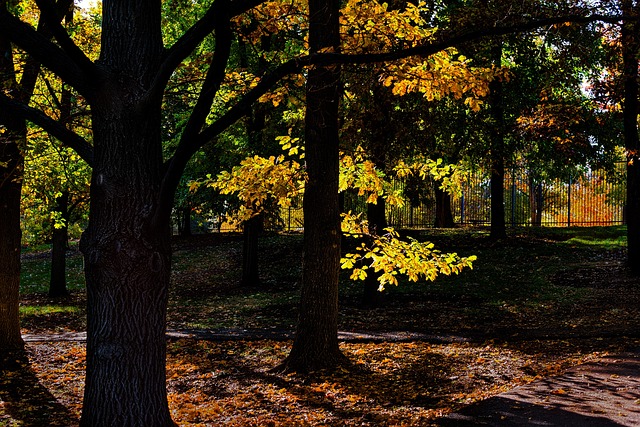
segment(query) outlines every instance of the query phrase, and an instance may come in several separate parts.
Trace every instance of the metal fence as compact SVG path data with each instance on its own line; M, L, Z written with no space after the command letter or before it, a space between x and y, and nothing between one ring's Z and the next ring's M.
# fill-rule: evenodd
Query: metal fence
M509 226L599 226L621 224L625 222L624 210L626 191L624 171L626 166L621 162L615 174L608 174L603 171L589 171L578 177L566 179L540 180L526 170L507 170L504 182L505 219ZM404 194L406 203L403 207L386 206L388 225L398 228L429 228L434 226L436 208L434 182L421 182L417 189L415 184L397 180L393 185ZM461 195L451 197L451 209L456 225L477 226L490 225L491 216L491 199L490 178L488 172L478 171L470 174L462 186ZM302 231L303 221L301 202L282 211L276 228L288 231ZM344 211L366 212L365 198L346 192Z

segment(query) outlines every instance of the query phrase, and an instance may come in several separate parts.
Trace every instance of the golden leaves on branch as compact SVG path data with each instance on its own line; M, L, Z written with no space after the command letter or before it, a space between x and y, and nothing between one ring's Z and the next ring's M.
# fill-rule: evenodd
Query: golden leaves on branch
M404 275L411 281L416 282L422 279L429 281L433 281L441 274L447 275L458 274L465 268L472 268L472 263L478 258L475 256L461 257L456 253L443 253L434 248L434 244L430 242L420 242L410 237L403 241L393 228L385 228L386 234L380 236L371 232L368 223L359 216L348 213L343 215L342 229L343 233L360 238L368 236L367 243L363 243L357 248L355 253L348 253L341 260L341 269L348 269L352 271L350 278L354 280L365 280L370 271L378 273L379 290L383 291L387 284L398 285L397 275Z

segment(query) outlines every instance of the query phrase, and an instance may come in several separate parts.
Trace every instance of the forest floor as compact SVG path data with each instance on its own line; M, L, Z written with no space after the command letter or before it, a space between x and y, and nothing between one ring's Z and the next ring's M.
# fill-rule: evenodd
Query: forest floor
M182 426L427 426L443 421L445 416L480 401L526 384L572 372L582 366L596 366L608 357L640 349L640 283L625 268L625 230L621 227L556 229L515 229L505 241L491 243L485 230L415 231L414 238L433 241L442 251L479 255L473 269L432 283L403 283L388 290L380 307L368 310L360 305L361 284L350 282L346 271L341 284L340 311L341 349L353 363L351 368L305 376L270 372L288 353L295 324L300 278L302 240L300 235L268 234L261 239L261 283L250 287L239 287L242 246L239 235L210 235L176 238L168 326L174 332L168 342L167 376L170 408L175 421ZM80 415L86 352L83 341L43 339L84 331L84 295L79 254L71 252L69 258L69 297L55 300L46 296L47 253L26 253L23 260L22 318L23 334L34 339L27 343L27 358L5 360L0 369L0 426L76 426ZM567 392L566 387L550 389L549 394L557 396Z

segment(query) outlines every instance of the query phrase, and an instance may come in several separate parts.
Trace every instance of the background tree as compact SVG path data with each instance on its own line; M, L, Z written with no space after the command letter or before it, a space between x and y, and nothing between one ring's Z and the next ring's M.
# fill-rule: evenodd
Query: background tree
M21 349L23 344L20 334L18 310L19 303L21 231L20 226L20 208L24 161L23 152L26 148L27 128L25 118L13 109L0 108L0 179L0 243L0 350ZM11 92L17 101L27 104L32 96L40 69L39 61L30 55L16 57L10 38L5 33L0 33L0 90ZM30 7L20 7L17 1L2 0L0 4L0 14L17 13L24 13L26 19L34 21L38 20ZM61 20L64 13L69 9L71 1L59 1L50 16L52 21ZM44 20L39 18L37 34L47 41L50 33Z

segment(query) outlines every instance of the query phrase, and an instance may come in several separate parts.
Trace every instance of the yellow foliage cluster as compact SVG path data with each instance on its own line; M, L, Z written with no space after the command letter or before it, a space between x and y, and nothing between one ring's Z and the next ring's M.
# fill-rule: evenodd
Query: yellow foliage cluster
M377 169L375 165L372 161L364 159L360 153L353 156L342 154L340 161L339 192L349 189L356 189L359 196L367 196L367 203L377 204L378 197L385 197L390 204L402 206L404 202L400 196L394 193L383 172Z
M389 9L388 3L381 3L377 1L349 0L341 10L340 24L342 29L343 49L344 53L367 53L388 50L392 48L414 46L427 39L434 33L435 29L429 26L422 17L426 5L425 1L417 4L407 3L406 9Z
M410 93L421 93L430 101L449 96L461 99L475 112L482 107L482 98L488 94L490 80L506 77L504 69L473 67L470 60L458 54L455 49L451 48L426 58L412 57L379 67L379 80L384 86L391 87L394 94L400 96ZM437 29L424 20L431 12L425 2L409 3L402 9L392 8L388 4L373 0L348 0L341 9L340 23L341 27L341 52L349 54L386 52L394 50L413 47L430 42ZM262 37L283 32L299 32L300 43L294 49L287 47L288 52L281 51L267 54L274 56L271 60L281 61L300 54L308 53L307 32L308 28L306 3L298 1L269 1L255 8L248 14L238 17L235 24L253 30L244 36L254 44ZM283 102L283 96L272 94L263 96L262 102L271 102L276 106Z
M300 164L294 160L285 160L284 155L266 157L257 156L249 157L242 161L239 166L234 167L231 172L225 171L219 174L214 180L209 174L203 182L194 181L189 185L192 191L196 189L203 184L217 190L222 194L236 194L241 202L240 210L227 217L228 222L238 225L247 220L264 212L272 203L280 207L289 207L293 199L304 190L304 177L303 170Z
M382 236L372 234L366 221L361 220L360 215L353 215L349 213L343 215L342 229L344 233L357 237L368 236L367 242L356 248L356 253L350 253L341 258L341 268L351 270L351 280L365 280L369 270L378 273L379 290L382 291L389 284L398 285L397 275L406 275L409 280L416 282L422 279L433 281L441 274L447 275L458 274L466 267L471 268L477 256L461 257L456 253L442 253L434 248L434 244L429 242L420 242L412 238L405 241L400 239L398 233L392 228L385 228L386 234Z

